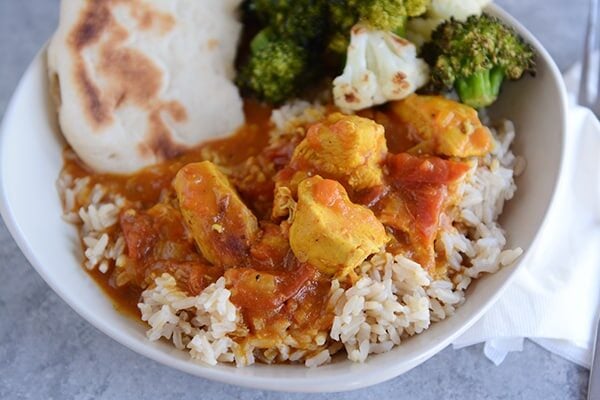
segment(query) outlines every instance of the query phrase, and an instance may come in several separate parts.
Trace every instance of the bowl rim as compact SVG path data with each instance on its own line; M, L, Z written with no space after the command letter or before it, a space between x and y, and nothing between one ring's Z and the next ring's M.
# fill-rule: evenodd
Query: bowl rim
M513 269L495 292L464 325L448 335L436 345L429 348L413 359L392 365L381 371L373 372L364 376L340 380L337 374L327 377L318 376L301 378L261 377L250 374L243 375L202 365L188 361L184 363L157 350L149 347L147 343L137 341L128 335L115 329L88 309L78 304L74 297L60 290L55 283L54 279L43 266L44 262L37 256L12 213L3 178L3 171L0 171L0 213L10 233L27 260L55 293L83 318L109 337L139 354L172 368L196 376L215 381L249 388L293 392L339 392L360 389L392 379L419 365L442 350L479 320L500 297L516 276L517 267ZM553 80L557 82L560 94L561 128L561 144L559 166L551 196L544 214L543 220L535 234L531 245L517 263L516 267L526 262L539 240L541 233L547 225L549 212L555 204L557 191L564 177L564 164L566 148L567 116L568 96L561 73L549 53L530 31L498 5L492 4L485 8L503 21L516 28L523 37L534 46L539 58L543 59ZM10 117L14 111L16 100L21 92L29 75L43 60L43 56L47 45L44 45L27 69L20 81L5 112L0 129L0 154L4 150Z

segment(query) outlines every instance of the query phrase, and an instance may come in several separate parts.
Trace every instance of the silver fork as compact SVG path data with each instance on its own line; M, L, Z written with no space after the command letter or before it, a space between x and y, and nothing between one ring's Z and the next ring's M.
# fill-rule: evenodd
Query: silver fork
M590 108L596 115L600 117L600 58L594 64L594 53L600 50L600 27L598 24L599 4L599 0L590 0L584 53L583 55L582 72L578 97L578 103L583 106ZM595 83L596 88L593 87Z
M598 24L599 4L599 0L590 0L589 11L582 67L582 72L578 96L578 103L583 106L590 108L600 118L600 54L598 57L598 61L594 64L594 54L596 51L600 52L600 27ZM590 374L588 388L588 400L596 400L600 399L600 320L596 330L592 364L590 370ZM596 87L593 91L594 83Z

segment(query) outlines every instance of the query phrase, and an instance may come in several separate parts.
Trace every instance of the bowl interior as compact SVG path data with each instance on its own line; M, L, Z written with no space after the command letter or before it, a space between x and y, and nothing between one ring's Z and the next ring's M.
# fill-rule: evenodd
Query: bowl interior
M190 361L186 353L177 351L167 344L146 341L144 325L117 313L108 298L80 266L81 254L75 229L61 220L61 207L55 185L62 163L61 155L65 145L60 133L48 94L45 67L45 52L41 51L27 71L6 114L0 139L0 159L1 211L9 230L28 259L44 279L72 308L98 328L122 344L153 359L186 372L214 380L257 388L292 391L337 391L354 389L377 383L399 375L434 355L475 322L498 297L515 272L517 265L481 279L470 289L466 302L453 317L437 324L388 353L372 357L365 364L355 364L341 360L315 370L294 366L271 366L257 365L241 369L227 366L207 367ZM519 189L515 199L507 207L501 221L508 234L509 247L531 248L552 200L561 166L565 130L566 96L558 70L544 49L524 28L497 7L491 7L490 11L516 27L538 50L539 73L535 79L527 78L517 83L507 84L499 101L491 111L492 116L511 118L518 128L514 152L525 157L528 165L526 171L518 180Z

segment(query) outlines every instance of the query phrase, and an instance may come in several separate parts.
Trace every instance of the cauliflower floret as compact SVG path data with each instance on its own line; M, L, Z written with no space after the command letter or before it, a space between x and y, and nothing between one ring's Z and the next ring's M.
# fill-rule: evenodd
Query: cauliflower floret
M419 46L430 40L432 32L445 20L452 18L461 21L465 21L470 15L481 15L483 9L493 0L432 0L426 15L424 17L409 19L407 26L407 38Z
M429 78L429 66L421 59L417 58L417 49L412 43L389 32L371 30L358 24L352 29L351 42L348 48L347 61L343 74L334 80L333 92L335 103L339 108L345 111L355 111L385 103L391 100L400 100L405 98L427 83Z
M414 18L409 20L407 24L407 29L406 34L407 38L417 46L420 47L431 39L431 36L439 24L440 24L445 20L433 17L429 18L419 17L421 18Z
M480 15L482 12L484 7L492 1L490 0L432 0L428 14L435 18L443 19L444 20L452 18L462 21L466 20L470 15Z

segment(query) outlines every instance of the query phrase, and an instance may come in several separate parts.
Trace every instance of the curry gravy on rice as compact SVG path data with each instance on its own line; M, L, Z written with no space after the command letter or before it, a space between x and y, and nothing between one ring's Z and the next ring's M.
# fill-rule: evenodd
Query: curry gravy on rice
M362 112L359 116L345 116L330 108L319 107L311 112L319 116L315 123L300 117L282 133L271 123L272 109L249 100L245 105L246 124L229 138L209 142L179 157L129 175L96 174L89 171L71 151L67 149L63 174L77 180L87 179L86 188L101 188L120 200L117 222L105 231L114 243L120 236L124 241L123 253L107 270L93 269L89 272L111 297L119 309L139 317L138 305L143 291L155 286L155 281L166 274L174 278L178 289L193 298L224 276L231 302L241 315L236 340L264 349L276 348L292 337L300 349L308 347L305 359L332 344L329 336L336 313L331 301L332 281L349 290L361 280L361 264L374 253L402 255L419 267L431 280L451 282L460 273L449 266L447 253L440 248L442 232L452 230L462 183L473 168L472 155L485 156L494 146L494 137L466 107L442 98L413 96L405 101ZM421 154L429 146L461 156L450 159ZM437 137L441 123L445 131L456 129L459 140L448 142ZM88 202L93 190L78 201ZM463 132L465 123L471 132ZM317 335L322 343L315 345ZM425 111L415 112L417 106Z

